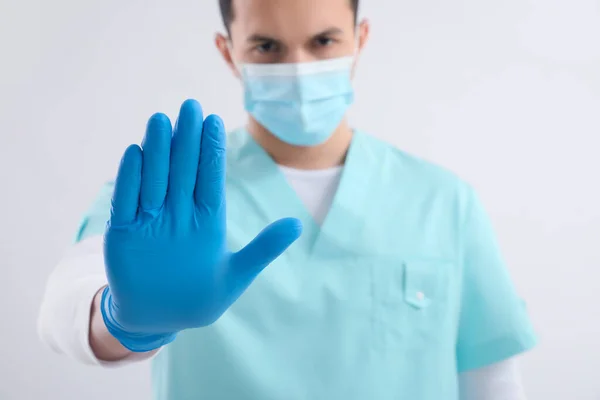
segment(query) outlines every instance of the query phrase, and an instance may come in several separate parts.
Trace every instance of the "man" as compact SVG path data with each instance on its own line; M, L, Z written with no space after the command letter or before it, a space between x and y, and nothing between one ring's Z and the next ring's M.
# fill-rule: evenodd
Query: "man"
M244 84L248 126L225 137L223 122L215 115L204 118L199 104L191 99L183 104L175 128L163 113L151 116L142 146L131 146L125 151L115 184L108 184L82 223L72 253L59 264L49 281L39 321L41 337L51 346L84 362L117 365L153 358L156 399L459 399L523 399L513 357L533 347L535 339L526 314L502 262L489 221L473 189L450 173L350 128L344 116L353 99L351 77L370 33L367 21L357 22L358 0L220 0L227 36L216 37L216 45L233 73Z

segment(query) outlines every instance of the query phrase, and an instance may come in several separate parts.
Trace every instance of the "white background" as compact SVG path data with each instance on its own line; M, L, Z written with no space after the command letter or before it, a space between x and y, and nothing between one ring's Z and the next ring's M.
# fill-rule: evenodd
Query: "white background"
M539 348L522 358L525 385L532 400L600 400L600 315L599 311L600 263L600 0L439 0L419 1L363 0L363 14L372 21L372 40L362 59L356 83L358 101L351 111L355 125L404 149L451 168L476 186L493 217L511 272L528 305L541 341ZM221 28L216 0L122 1L0 1L0 211L0 268L0 399L146 399L150 397L148 364L112 371L83 367L40 346L34 326L46 278L72 238L80 218L104 180L112 178L124 147L142 139L146 119L157 110L173 115L183 100L191 96L201 101L207 111L221 114L230 129L244 122L240 90L213 47L213 33Z

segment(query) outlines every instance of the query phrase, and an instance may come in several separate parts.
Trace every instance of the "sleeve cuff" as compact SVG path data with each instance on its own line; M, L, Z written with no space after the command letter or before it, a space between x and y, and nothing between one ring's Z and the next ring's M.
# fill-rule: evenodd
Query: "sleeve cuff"
M89 343L90 315L90 311L93 304L94 298L100 289L106 285L106 280L95 279L87 282L80 287L80 301L76 308L75 322L75 328L78 333L79 344L78 348L73 356L77 359L86 364L100 366L107 368L112 368L121 367L151 359L159 353L160 349L154 351L141 353L132 353L120 360L114 361L104 361L97 358L94 353Z
M503 337L496 340L483 343L479 345L457 350L457 363L458 373L463 372L484 367L510 358L533 349L537 344L537 337L531 332L526 332L516 335Z

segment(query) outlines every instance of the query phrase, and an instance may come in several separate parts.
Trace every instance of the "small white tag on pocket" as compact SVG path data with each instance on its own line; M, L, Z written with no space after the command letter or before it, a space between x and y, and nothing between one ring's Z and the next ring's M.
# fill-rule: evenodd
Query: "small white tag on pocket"
M435 293L430 293L436 289L439 277L435 267L425 262L406 262L404 272L404 298L407 303L418 309L422 309L429 306L435 297Z

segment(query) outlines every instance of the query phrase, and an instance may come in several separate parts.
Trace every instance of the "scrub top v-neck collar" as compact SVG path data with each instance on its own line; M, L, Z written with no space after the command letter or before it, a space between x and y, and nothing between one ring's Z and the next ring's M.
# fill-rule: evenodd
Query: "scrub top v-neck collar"
M283 173L272 159L247 131L240 130L231 134L228 140L236 149L232 152L228 166L230 176L244 186L245 191L259 204L267 205L263 210L270 222L286 217L298 218L303 223L303 233L296 243L287 251L295 257L309 258L315 256L326 258L360 251L360 245L357 241L364 229L366 223L364 210L368 205L368 195L373 192L370 188L377 183L375 172L380 161L376 157L376 152L371 151L368 138L360 132L355 132L343 168L341 179L330 209L321 227L314 219L293 189L288 183Z

